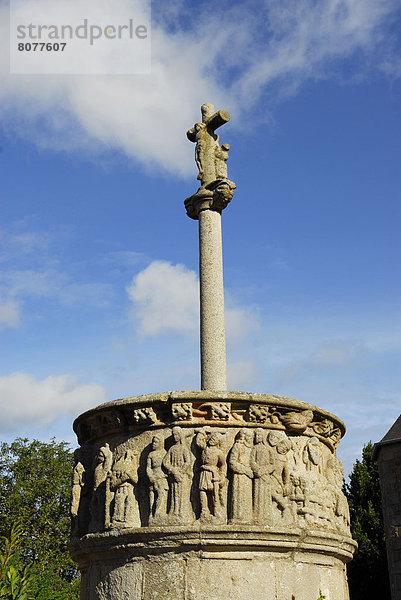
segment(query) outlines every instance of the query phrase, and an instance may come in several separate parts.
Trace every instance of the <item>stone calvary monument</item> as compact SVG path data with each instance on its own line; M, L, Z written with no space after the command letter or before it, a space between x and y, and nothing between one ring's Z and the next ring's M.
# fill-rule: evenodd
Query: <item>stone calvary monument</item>
M345 568L356 546L350 536L348 503L341 490L343 470L335 451L344 433L344 424L335 416L310 404L274 395L227 391L221 227L221 213L232 199L236 185L227 178L228 143L221 144L216 130L231 119L228 112L204 103L201 118L186 134L195 145L195 156L201 186L185 203L188 216L199 221L201 344L201 390L168 392L129 397L107 403L81 414L73 424L81 447L76 451L71 505L72 525L71 553L82 573L81 600L318 600L320 589L328 600L349 599Z

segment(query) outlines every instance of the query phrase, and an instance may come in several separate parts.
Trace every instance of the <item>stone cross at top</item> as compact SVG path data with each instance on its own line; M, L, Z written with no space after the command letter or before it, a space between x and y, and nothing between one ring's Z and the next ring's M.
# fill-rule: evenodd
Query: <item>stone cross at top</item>
M198 178L201 182L201 186L205 187L219 180L227 180L227 166L228 152L230 148L229 144L225 144L219 145L219 136L215 134L215 130L230 120L229 112L223 109L216 112L213 105L209 103L204 103L201 108L202 118L202 122L197 122L192 128L187 131L187 136L189 140L196 143L195 152L195 161L199 170Z
M195 160L199 171L198 178L201 184L197 191L184 202L189 217L199 221L199 268L200 290L200 330L201 352L201 388L205 390L216 390L223 391L227 389L223 273L221 223L221 212L232 199L236 185L227 179L227 164L229 144L219 144L219 137L214 131L230 120L230 114L225 110L216 111L212 104L206 103L201 106L202 122L198 122L186 132L188 139L195 143Z

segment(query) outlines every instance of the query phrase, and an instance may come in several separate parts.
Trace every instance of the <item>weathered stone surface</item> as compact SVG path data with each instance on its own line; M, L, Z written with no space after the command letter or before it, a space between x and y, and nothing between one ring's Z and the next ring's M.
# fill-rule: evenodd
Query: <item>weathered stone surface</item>
M204 103L201 109L203 119L186 133L195 145L195 158L201 184L197 192L184 201L188 216L199 221L201 357L201 391L164 393L118 399L80 415L73 424L82 448L76 453L71 508L73 522L71 552L82 570L81 600L317 600L320 589L329 600L349 600L344 564L351 559L355 544L350 537L348 505L341 489L343 470L334 452L346 428L338 418L314 406L284 397L227 391L221 220L221 213L231 200L236 186L227 176L228 143L221 145L215 131L230 119L228 112Z
M137 433L144 430L155 431L165 426L172 427L177 424L183 427L222 426L230 428L242 426L282 431L295 434L301 432L308 437L316 437L332 450L336 448L345 432L345 427L342 421L330 413L310 404L289 398L266 394L228 391L218 392L204 390L200 391L177 391L149 394L124 398L105 403L80 415L74 422L74 428L80 444L86 447L87 443L132 433ZM132 419L132 415L150 408L153 416L152 421ZM294 428L295 415L299 415L298 419L302 424L301 428ZM105 423L113 425L108 427Z
M222 391L227 389L226 364L226 349L223 278L222 241L221 232L221 217L219 213L212 210L205 210L200 212L199 221L200 307L201 376L201 389Z
M222 110L215 112L213 104L207 103L201 106L202 122L197 122L187 133L188 140L195 142L195 160L199 171L198 178L201 184L197 192L184 201L188 216L199 221L199 269L200 291L200 329L201 351L201 389L222 391L227 389L226 370L226 352L224 306L223 271L221 225L221 213L231 200L236 186L227 176L227 165L229 144L219 144L219 137L215 132L217 128L230 120L229 112Z
M287 600L293 596L298 600L317 599L320 589L329 600L348 600L348 596L344 563L351 558L355 544L333 533L310 531L300 532L296 530L285 532L258 531L254 526L225 526L199 525L186 528L185 532L180 527L143 530L140 534L133 531L108 534L91 534L73 545L73 553L83 566L81 597L93 600L105 600L125 598L143 600L199 600L263 600L268 597L274 600Z
M392 600L401 600L401 415L379 443L375 444L374 455L378 463L382 501L383 516L385 532L391 594Z
M213 105L209 103L204 103L201 108L202 122L197 122L191 129L187 131L187 136L190 141L195 142L195 161L199 171L198 178L201 182L201 186L205 187L218 180L227 180L227 168L228 152L230 148L229 144L219 145L219 136L215 133L216 129L229 121L230 117L229 113L225 110L220 110L216 112Z
M73 424L82 445L76 456L72 510L74 524L71 551L83 570L82 600L116 600L121 598L166 599L244 600L268 597L285 600L293 595L299 600L318 597L319 588L334 600L348 599L344 565L351 557L355 545L350 537L348 505L341 490L343 467L335 455L335 447L344 431L344 425L334 416L311 405L275 396L234 392L217 393L199 392L174 392L126 398L105 404L83 414ZM112 423L108 432L101 432L93 423ZM152 419L131 419L136 412L155 415Z

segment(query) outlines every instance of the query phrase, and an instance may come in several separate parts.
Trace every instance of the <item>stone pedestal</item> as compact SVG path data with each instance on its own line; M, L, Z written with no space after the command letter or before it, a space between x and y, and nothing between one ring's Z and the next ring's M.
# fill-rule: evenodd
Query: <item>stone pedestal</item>
M351 559L355 544L350 537L348 505L341 489L343 469L334 452L345 430L343 423L334 416L314 406L286 398L261 394L197 391L165 393L126 398L105 404L85 413L76 419L74 426L81 448L77 451L73 482L73 526L71 553L82 571L82 600L317 600L321 590L328 600L349 600L344 564Z

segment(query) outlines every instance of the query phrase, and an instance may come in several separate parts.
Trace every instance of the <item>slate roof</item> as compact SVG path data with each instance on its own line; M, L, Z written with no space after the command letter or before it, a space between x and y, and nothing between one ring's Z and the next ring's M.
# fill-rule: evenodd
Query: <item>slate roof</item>
M373 454L373 459L377 460L378 453L380 446L398 442L401 443L401 414L381 440L374 445Z

